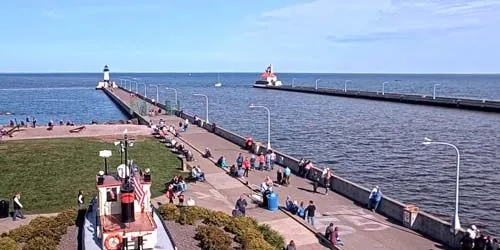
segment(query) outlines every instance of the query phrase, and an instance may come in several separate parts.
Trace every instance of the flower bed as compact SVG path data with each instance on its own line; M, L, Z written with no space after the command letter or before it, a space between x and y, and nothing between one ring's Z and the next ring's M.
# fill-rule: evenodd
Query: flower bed
M48 217L41 216L34 219L27 225L23 225L6 233L3 233L0 237L0 246L6 250L16 250L20 249L27 250L56 250L62 236L66 233L69 226L75 225L77 217L77 211L74 209L69 209L60 213L56 216Z
M256 220L250 217L232 217L224 212L214 211L200 207L178 207L172 204L167 204L159 207L159 211L164 220L173 220L182 225L186 224L191 225L201 222L203 224L196 227L196 239L200 241L200 246L202 249L219 250L224 250L231 249L232 244L235 242L239 244L243 250L259 249L266 250L284 249L284 240L282 236L265 224L259 225Z

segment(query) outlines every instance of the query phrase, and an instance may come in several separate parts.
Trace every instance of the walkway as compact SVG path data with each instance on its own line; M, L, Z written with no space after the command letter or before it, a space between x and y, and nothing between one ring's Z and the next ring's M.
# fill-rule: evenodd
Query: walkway
M322 233L331 221L340 229L340 235L346 245L343 249L392 249L396 250L403 249L444 249L440 244L428 239L417 233L398 225L391 223L387 218L356 205L350 200L333 192L327 194L311 192L311 185L309 181L299 177L292 176L290 186L274 188L280 196L280 205L284 204L285 199L288 194L295 200L307 202L312 199L317 207L319 215L316 219L315 229ZM294 239L301 249L316 249L321 247L314 235L282 212L269 212L263 209L250 209L249 215L269 224L276 230L281 232L287 240ZM251 156L247 151L243 150L238 146L218 136L198 127L191 125L186 133L182 133L181 139L191 147L200 150L209 147L215 159L224 154L230 164L234 163L238 154L242 153L246 156ZM199 161L199 165L207 172L208 185L227 198L232 205L241 193L248 193L249 189L235 179L229 176L214 166L213 162L202 158L196 153L195 158ZM259 185L267 175L275 179L275 171L268 172L256 171L251 171L248 180L250 184ZM163 118L169 124L175 125L181 120L176 117L162 115L154 117L153 122ZM130 99L129 94L121 90L115 90L113 93L121 98Z

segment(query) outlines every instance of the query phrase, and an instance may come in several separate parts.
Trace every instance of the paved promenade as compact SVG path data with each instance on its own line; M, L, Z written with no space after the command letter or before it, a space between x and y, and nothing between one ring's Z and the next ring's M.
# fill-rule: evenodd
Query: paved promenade
M290 186L273 188L280 196L280 205L283 205L287 194L294 200L307 202L312 199L317 207L320 216L316 217L315 229L322 233L331 221L340 228L340 235L346 246L341 249L392 249L396 250L405 249L444 249L441 245L399 225L393 224L386 218L356 205L350 200L333 192L328 195L323 195L324 189L318 189L321 193L311 193L311 183L303 178L292 176ZM306 228L298 223L293 223L291 218L282 212L269 212L263 209L258 208L249 210L249 215L269 224L284 235L287 240L292 239L298 243L300 249L318 249L322 247L316 238L307 230L300 230ZM248 151L243 150L238 146L201 128L191 125L186 133L182 133L181 139L190 147L199 150L209 147L215 159L222 155L226 157L230 164L234 163L237 156L240 152L249 157ZM235 201L240 194L249 192L248 188L216 167L211 161L201 158L199 153L194 155L198 163L207 173L208 185L228 199L227 208ZM275 179L276 171L251 171L248 180L250 184L259 185L267 175ZM155 122L162 118L169 124L176 125L180 119L172 116L161 115L150 118ZM131 99L128 93L121 90L115 90L113 93L129 104ZM199 195L197 200L201 200Z

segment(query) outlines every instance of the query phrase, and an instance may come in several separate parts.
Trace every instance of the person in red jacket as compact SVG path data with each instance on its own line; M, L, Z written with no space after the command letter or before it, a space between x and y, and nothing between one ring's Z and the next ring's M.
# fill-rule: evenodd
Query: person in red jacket
M250 162L248 158L249 157L245 157L243 161L243 164L244 172L243 176L248 177L248 173L250 168Z

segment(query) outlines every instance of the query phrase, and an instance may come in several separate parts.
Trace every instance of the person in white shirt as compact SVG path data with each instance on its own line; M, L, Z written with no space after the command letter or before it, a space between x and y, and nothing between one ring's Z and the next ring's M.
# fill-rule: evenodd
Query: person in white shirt
M270 157L270 167L272 171L274 169L274 165L276 161L276 155L273 150L272 152L271 150Z
M20 201L20 193L15 193L17 194L13 197L14 209L13 220L16 221L18 217L22 219L24 219L26 218L23 213L23 206Z
M79 209L83 209L84 207L84 198L83 191L81 190L79 190L79 193L77 199L77 206L78 204L77 208Z

